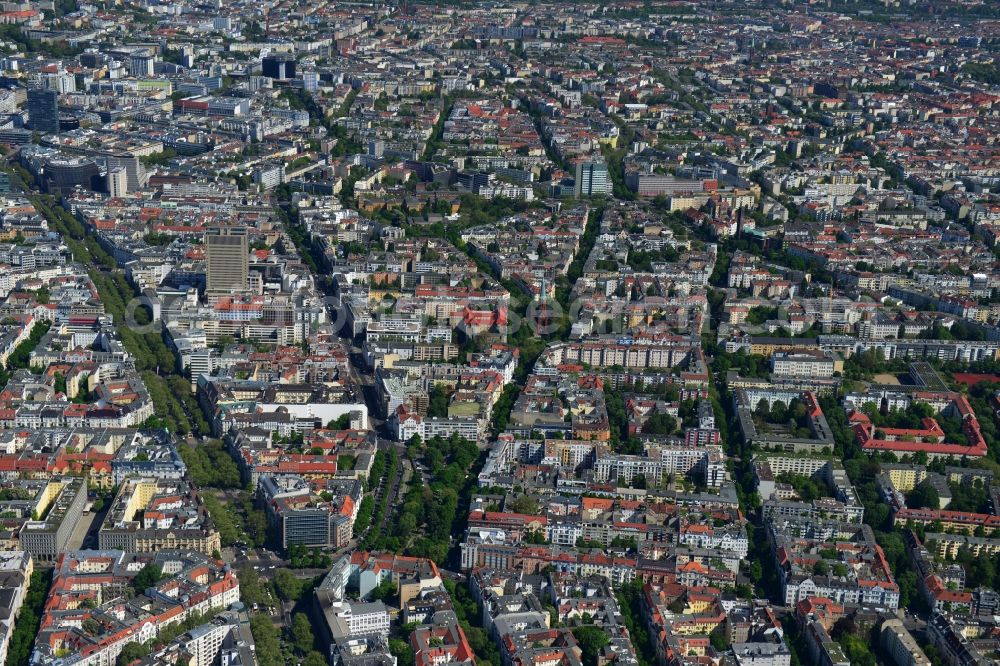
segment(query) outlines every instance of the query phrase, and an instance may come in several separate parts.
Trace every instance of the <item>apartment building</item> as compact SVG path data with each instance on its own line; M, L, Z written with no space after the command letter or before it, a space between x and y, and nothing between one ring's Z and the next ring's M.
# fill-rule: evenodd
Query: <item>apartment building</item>
M56 559L66 548L68 541L82 516L87 496L86 479L82 477L66 477L49 481L36 498L36 503L32 512L33 518L24 523L19 534L20 545L37 560L44 562L50 562Z
M33 663L48 666L65 663L65 652L70 652L75 666L112 666L126 644L154 640L163 628L192 617L225 609L240 600L239 582L228 566L196 552L162 550L154 554L129 554L115 550L62 552L56 561L51 591L33 653ZM136 604L120 604L120 595L130 588L135 577L148 563L157 566L166 574L163 579L138 596ZM203 645L206 654L216 640L213 634Z
M831 378L835 372L843 371L843 363L830 352L816 349L791 352L782 351L773 353L771 357L772 370L775 375L785 377L808 378Z
M210 555L221 552L220 536L211 517L197 494L185 481L173 479L154 479L130 478L122 484L106 515L98 534L99 548L110 550L120 550L130 553L151 553L166 549L183 549Z
M880 632L880 641L883 648L897 666L931 666L931 662L910 633L903 625L903 621L896 619L890 619L883 622Z

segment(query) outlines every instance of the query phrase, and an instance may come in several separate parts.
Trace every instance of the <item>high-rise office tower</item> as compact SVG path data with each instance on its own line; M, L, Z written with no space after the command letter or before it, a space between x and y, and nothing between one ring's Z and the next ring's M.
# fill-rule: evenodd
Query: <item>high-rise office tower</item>
M129 62L129 73L135 77L148 77L153 75L155 70L155 57L151 51L144 49L135 51L131 54Z
M128 177L125 167L109 167L106 174L107 188L108 192L112 198L118 198L127 195L128 191Z
M147 185L149 178L149 174L141 161L141 159L128 153L122 153L118 154L104 156L107 168L111 169L120 167L125 169L127 180L127 186L129 191L134 192L143 188Z
M58 92L52 89L32 88L27 91L27 105L31 129L44 134L59 134L58 97Z
M64 94L76 92L76 79L74 74L70 72L59 72L45 75L42 81L42 87L49 89L54 90L59 94Z
M308 92L317 92L319 88L320 77L318 72L314 71L309 71L302 74L303 84L304 89Z
M582 197L612 193L612 184L610 180L607 165L602 161L584 161L578 163L576 167L575 190L575 196Z
M262 75L268 78L281 80L292 79L296 77L296 63L293 55L285 53L279 53L266 56L262 60Z
M206 289L209 294L241 293L247 290L249 265L247 228L242 226L217 226L209 228L205 238L206 252Z

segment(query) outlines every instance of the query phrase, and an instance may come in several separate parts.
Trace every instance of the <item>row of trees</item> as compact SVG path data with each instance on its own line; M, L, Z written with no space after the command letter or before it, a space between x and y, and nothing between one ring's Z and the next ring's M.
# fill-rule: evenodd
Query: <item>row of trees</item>
M624 393L609 387L604 388L604 398L611 431L611 446L617 451L628 453L641 453L641 444L639 444L640 450L636 452L630 449L635 448L629 445L628 416L626 412Z
M238 522L228 508L222 504L213 492L209 491L202 494L202 499L206 508L211 516L220 536L220 541L223 546L230 546L241 540L244 536L238 526Z
M283 226L292 240L299 255L303 261L310 269L313 274L321 274L320 266L324 264L322 252L314 245L305 228L300 221L297 209L291 208L287 210L278 206L277 211L283 222Z
M405 552L410 555L425 557L441 562L446 561L450 547L452 535L461 533L461 524L465 517L459 510L460 495L467 492L473 476L469 473L480 455L475 444L457 435L447 438L435 437L424 443L415 435L408 448L409 456L424 458L432 479L424 484L418 473L412 479L403 500L399 515L392 530L371 535L369 539L373 547Z
M303 545L290 545L287 550L289 560L291 568L322 568L329 567L332 562L331 557L323 552L318 548L309 548Z
M0 371L0 381L4 386L9 380L10 376L15 370L28 368L30 363L30 354L35 349L42 338L50 329L51 323L47 321L37 321L33 327L28 339L18 345L10 355L5 366L3 371Z
M354 525L354 530L355 534L361 534L370 526L375 506L375 502L374 497L370 494L366 494L362 499L359 505L358 513Z
M387 457L385 452L380 450L376 452L368 478L366 480L366 490L371 493L381 480L385 474L387 463Z
M209 433L209 428L191 392L189 383L178 374L176 358L157 331L140 333L127 326L118 326L118 333L141 375L163 425L179 435L191 432ZM62 234L75 259L89 267L89 275L100 295L106 311L112 314L117 322L127 323L129 313L138 325L150 323L149 312L144 307L129 309L128 305L136 295L113 259L85 229L81 222L49 197L39 195L32 197L32 203L56 231Z
M252 496L245 491L231 497L224 505L213 490L209 490L200 494L205 506L211 516L220 535L220 541L223 546L230 546L241 541L257 547L262 546L267 542L268 519L265 512L254 506Z
M279 634L268 615L253 614L250 619L250 628L254 639L256 656L260 666L284 666L285 661L282 655Z
M256 604L263 606L270 606L274 604L276 596L269 582L261 578L256 569L249 566L239 570L237 574L240 584L240 599L247 607Z
M215 439L209 439L196 446L182 444L177 448L186 466L191 479L197 486L204 488L232 489L242 487L241 474L239 468L221 440Z
M505 430L509 422L510 414L519 394L520 389L516 384L512 383L505 386L501 395L497 401L492 412L490 429L493 436L496 437Z
M280 631L274 626L271 615L264 613L251 615L250 626L255 642L257 658L261 666L283 666L290 661L296 661L306 666L323 666L327 661L315 648L315 638L309 618L304 612L294 612L288 632L288 644L283 646ZM283 600L298 603L313 589L315 581L304 581L297 578L288 569L279 569L275 572L273 585L261 579L255 570L249 568L239 571L241 598L245 604L259 604L272 606L275 596Z
M639 666L652 666L658 662L651 638L644 620L645 614L644 603L642 597L642 588L643 584L640 579L636 579L619 587L616 592L617 601L625 624L632 640Z
M376 458L372 473L369 478L370 492L375 488L380 479L384 479L384 488L380 499L376 504L373 496L374 509L370 518L371 526L377 528L367 536L363 543L364 549L372 549L377 547L385 536L378 528L382 523L389 508L388 504L390 497L389 490L397 474L399 462L397 451L393 448L387 453L380 451L376 454ZM375 471L376 465L382 469L382 474L376 476ZM361 530L356 526L355 533L360 534Z
M8 648L6 666L24 666L28 664L35 638L39 629L43 607L46 599L52 576L52 569L36 568L32 574L26 596L17 621L14 625Z

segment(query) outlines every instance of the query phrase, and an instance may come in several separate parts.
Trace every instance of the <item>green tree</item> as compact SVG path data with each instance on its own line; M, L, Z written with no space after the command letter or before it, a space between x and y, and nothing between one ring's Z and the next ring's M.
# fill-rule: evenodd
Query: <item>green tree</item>
M355 535L362 534L368 527L371 523L371 520L375 506L375 497L369 494L364 496L360 503L353 530Z
M397 592L397 587L394 581L390 578L386 578L371 592L370 596L372 600L376 600L387 601L393 598Z
M940 500L938 491L928 483L921 483L914 488L906 497L907 506L914 509L925 508L940 509Z
M328 666L328 663L325 657L319 652L314 650L314 651L309 652L303 660L303 666Z
M397 666L413 666L415 662L415 656L411 646L407 641L396 638L390 638L389 643L390 653L397 658ZM476 662L480 664L483 662Z
M509 508L511 512L527 515L535 515L539 514L540 508L538 501L534 498L528 495L521 495L512 501Z
M303 583L288 569L283 568L275 570L274 579L275 588L280 598L285 601L298 601L303 591Z
M584 666L597 666L599 656L603 648L609 644L609 638L604 630L598 626L590 625L586 625L573 628L572 632L578 643L582 651L582 659Z
M237 577L240 583L240 594L241 600L245 605L262 604L267 604L271 599L269 593L267 592L266 585L261 579L257 571L251 567L247 567L237 571Z
M668 414L662 413L656 413L651 416L643 423L642 428L643 433L662 435L671 435L677 430L677 423L675 419Z
M305 613L295 613L293 617L291 631L294 647L302 654L307 654L313 650L314 644L314 636L312 631L311 624Z
M724 652L728 650L730 646L729 636L724 624L720 624L710 632L709 636L712 647L719 652Z
M243 486L239 468L221 440L209 439L195 447L183 444L177 448L187 467L192 479L197 486L224 489L235 489Z
M137 594L143 594L147 588L155 585L162 579L162 571L160 567L151 561L145 565L141 571L137 574L133 580L132 585Z
M31 651L40 626L40 621L52 576L52 571L36 568L32 575L25 600L11 635L8 649L7 664L11 666L21 666L29 663Z
M436 383L431 389L429 393L429 398L428 417L447 417L448 413L448 392L444 385L440 383Z
M344 430L349 429L351 418L349 413L340 416L336 419L332 420L327 424L326 428L332 430Z
M250 617L250 626L256 649L255 653L260 666L284 666L285 661L282 654L278 633L274 626L270 617L265 615L255 614Z
M144 644L136 642L130 642L125 644L116 660L116 666L127 666L135 661L143 659L149 654L150 650Z

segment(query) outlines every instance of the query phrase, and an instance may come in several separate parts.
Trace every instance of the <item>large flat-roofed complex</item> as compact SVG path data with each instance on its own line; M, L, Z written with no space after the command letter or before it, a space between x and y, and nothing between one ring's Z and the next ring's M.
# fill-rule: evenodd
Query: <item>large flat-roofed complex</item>
M36 497L31 519L24 522L19 534L20 545L40 561L53 561L66 547L69 539L82 515L86 503L87 495L86 480L82 477L65 477L49 481Z
M185 481L170 479L150 479L134 478L123 482L99 530L99 543L101 549L119 549L127 552L150 553L165 549L181 549L197 551L209 555L220 552L221 546L219 534L209 513L201 503L197 495Z

